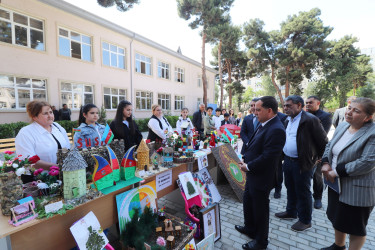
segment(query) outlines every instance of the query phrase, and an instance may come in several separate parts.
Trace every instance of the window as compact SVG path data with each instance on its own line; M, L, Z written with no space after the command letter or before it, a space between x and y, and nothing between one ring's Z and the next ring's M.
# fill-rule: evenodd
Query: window
M203 104L203 99L201 98L197 98L197 108L199 111L199 106L202 102Z
M105 109L116 109L117 107L119 102L123 100L126 100L126 89L109 88L105 87L104 88L104 105Z
M175 96L175 110L181 110L184 106L184 97L182 96Z
M91 48L92 46L91 41L91 37L76 32L61 28L59 28L59 55L81 59L87 61L92 61L92 53Z
M43 51L45 50L44 37L44 21L37 19L9 10L0 7L0 41L6 43L18 45L34 49Z
M200 87L202 86L202 82L201 77L202 76L198 75L197 82L197 86Z
M62 83L61 84L61 103L63 104L67 104L69 108L78 109L83 105L90 103L94 103L93 85L77 84L65 82L64 82Z
M148 75L151 75L151 58L140 54L136 53L135 58L136 56L135 62L136 72Z
M176 67L175 68L175 81L180 82L185 82L184 77L184 69Z
M30 101L35 100L47 101L46 83L46 79L39 79L19 77L10 76L4 75L0 75L0 109L17 109L26 108L26 104Z
M170 104L171 98L169 94L158 94L158 103L161 107L162 109L166 110L170 110Z
M160 62L158 62L158 76L159 78L170 79L170 65L166 63Z
M152 92L142 91L136 91L136 109L139 110L151 110L151 108L153 100L153 94Z
M109 66L122 69L125 69L125 49L109 43L103 42L102 45L103 60L103 64Z

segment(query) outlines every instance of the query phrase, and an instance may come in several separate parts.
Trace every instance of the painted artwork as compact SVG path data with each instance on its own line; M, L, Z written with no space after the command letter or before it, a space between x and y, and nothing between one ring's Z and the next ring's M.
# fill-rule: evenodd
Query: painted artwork
M219 165L230 184L240 202L243 202L243 193L245 189L246 177L246 173L242 172L238 164L240 160L230 144L225 144L216 148L212 148L212 152Z
M91 249L103 249L109 242L101 227L99 222L97 218L91 210L87 215L73 224L70 228L70 230L76 242L78 247L82 250Z
M188 200L198 195L199 195L194 179L191 172L184 172L186 173L179 174L179 179L185 194L187 200Z
M203 156L202 156L198 158L198 166L199 170L204 169L202 168L207 168L208 166L208 162L207 155Z
M110 164L113 172L114 181L116 182L120 181L120 169L118 160L113 150L108 146L105 147L107 148L110 160Z
M196 248L195 242L194 238L192 239L191 239L189 243L185 245L186 246L182 249L185 250L195 250Z
M154 180L141 186L137 188L127 191L116 196L117 209L118 213L120 232L125 231L125 224L130 221L134 214L134 209L141 209L142 212L146 206L151 207L153 211L157 211L156 199L157 197L156 188L156 184Z
M92 155L95 161L95 165L93 175L93 181L97 190L101 190L114 185L114 178L112 169L110 165L107 160L102 157L98 155Z
M205 181L200 175L199 173L192 173L194 181L198 191L200 199L201 199L202 206L205 207L212 204L213 203L212 196L210 189L208 185Z
M214 241L220 240L221 236L221 225L220 218L219 203L215 203L199 211L200 215L199 216L201 229L205 238L212 234L214 234Z
M121 165L120 176L121 174L121 179L128 180L134 177L137 164L137 163L134 157L134 154L136 146L132 146L125 154L122 160Z
M195 246L197 246L197 250L212 250L216 249L214 247L214 233L206 237L202 240Z
M221 201L221 196L209 172L207 168L204 168L198 172L194 173L193 174L194 179L199 189L201 187L207 186L210 192L210 194L213 203L217 203Z

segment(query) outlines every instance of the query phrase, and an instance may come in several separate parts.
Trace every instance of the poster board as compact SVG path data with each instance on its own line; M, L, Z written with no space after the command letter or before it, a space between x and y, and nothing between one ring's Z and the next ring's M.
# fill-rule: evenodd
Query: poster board
M228 181L235 193L240 202L243 202L243 195L245 188L246 178L246 174L240 168L238 164L241 161L238 156L233 149L230 144L225 144L218 147L212 148L212 152L219 165Z
M205 238L197 244L197 250L212 250L216 249L214 247L214 234L213 234L209 235L209 236Z

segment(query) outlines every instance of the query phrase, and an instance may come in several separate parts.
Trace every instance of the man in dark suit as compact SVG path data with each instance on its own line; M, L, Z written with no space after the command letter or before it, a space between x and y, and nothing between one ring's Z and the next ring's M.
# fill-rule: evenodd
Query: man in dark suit
M235 229L241 233L248 235L253 240L243 245L243 249L266 249L268 244L269 218L269 194L274 185L274 180L276 171L285 141L286 136L284 127L277 115L278 104L275 98L270 96L265 96L255 103L255 114L258 118L260 124L249 140L244 146L244 162L238 163L242 171L246 172L247 176L243 201L244 220L244 226L235 225Z
M277 199L281 198L281 192L283 180L282 162L282 158L281 160L280 158L276 173L275 183L275 187L274 198ZM278 112L277 115L282 123L284 123L284 122L287 117L286 115L280 112Z
M245 146L249 141L251 137L255 130L255 129L259 122L258 121L254 113L255 111L255 104L259 99L260 98L255 98L250 102L250 106L251 114L247 115L244 119L242 125L240 134L243 144L243 146L241 150L241 154L243 155Z
M193 120L192 122L194 126L196 131L198 131L200 136L204 138L204 134L203 136L204 130L204 118L206 115L205 108L205 104L201 103L199 106L199 110L194 113L193 116Z
M306 105L306 111L318 117L326 133L328 134L332 125L332 123L331 114L320 109L320 101L319 97L315 96L309 96L307 100L305 101ZM318 209L322 208L322 202L321 202L323 190L323 181L321 169L322 169L322 165L320 162L316 164L316 168L313 177L313 188L314 208Z

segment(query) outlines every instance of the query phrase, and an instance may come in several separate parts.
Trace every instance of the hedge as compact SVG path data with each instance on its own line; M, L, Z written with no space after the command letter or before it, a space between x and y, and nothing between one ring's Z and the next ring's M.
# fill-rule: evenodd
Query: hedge
M0 139L10 138L14 138L22 127L29 125L29 123L23 122L18 122L14 123L10 123L0 124ZM76 121L55 121L58 123L68 132L66 133L72 132L73 128L77 128L78 126L78 122ZM146 118L144 119L136 119L135 121L138 126L140 131L144 132L148 131L148 127L147 125L149 121L150 118ZM176 127L176 123L179 117L180 116L166 116L167 120L174 129ZM113 119L108 119L106 121L109 125L112 120ZM192 119L192 117L189 118Z

